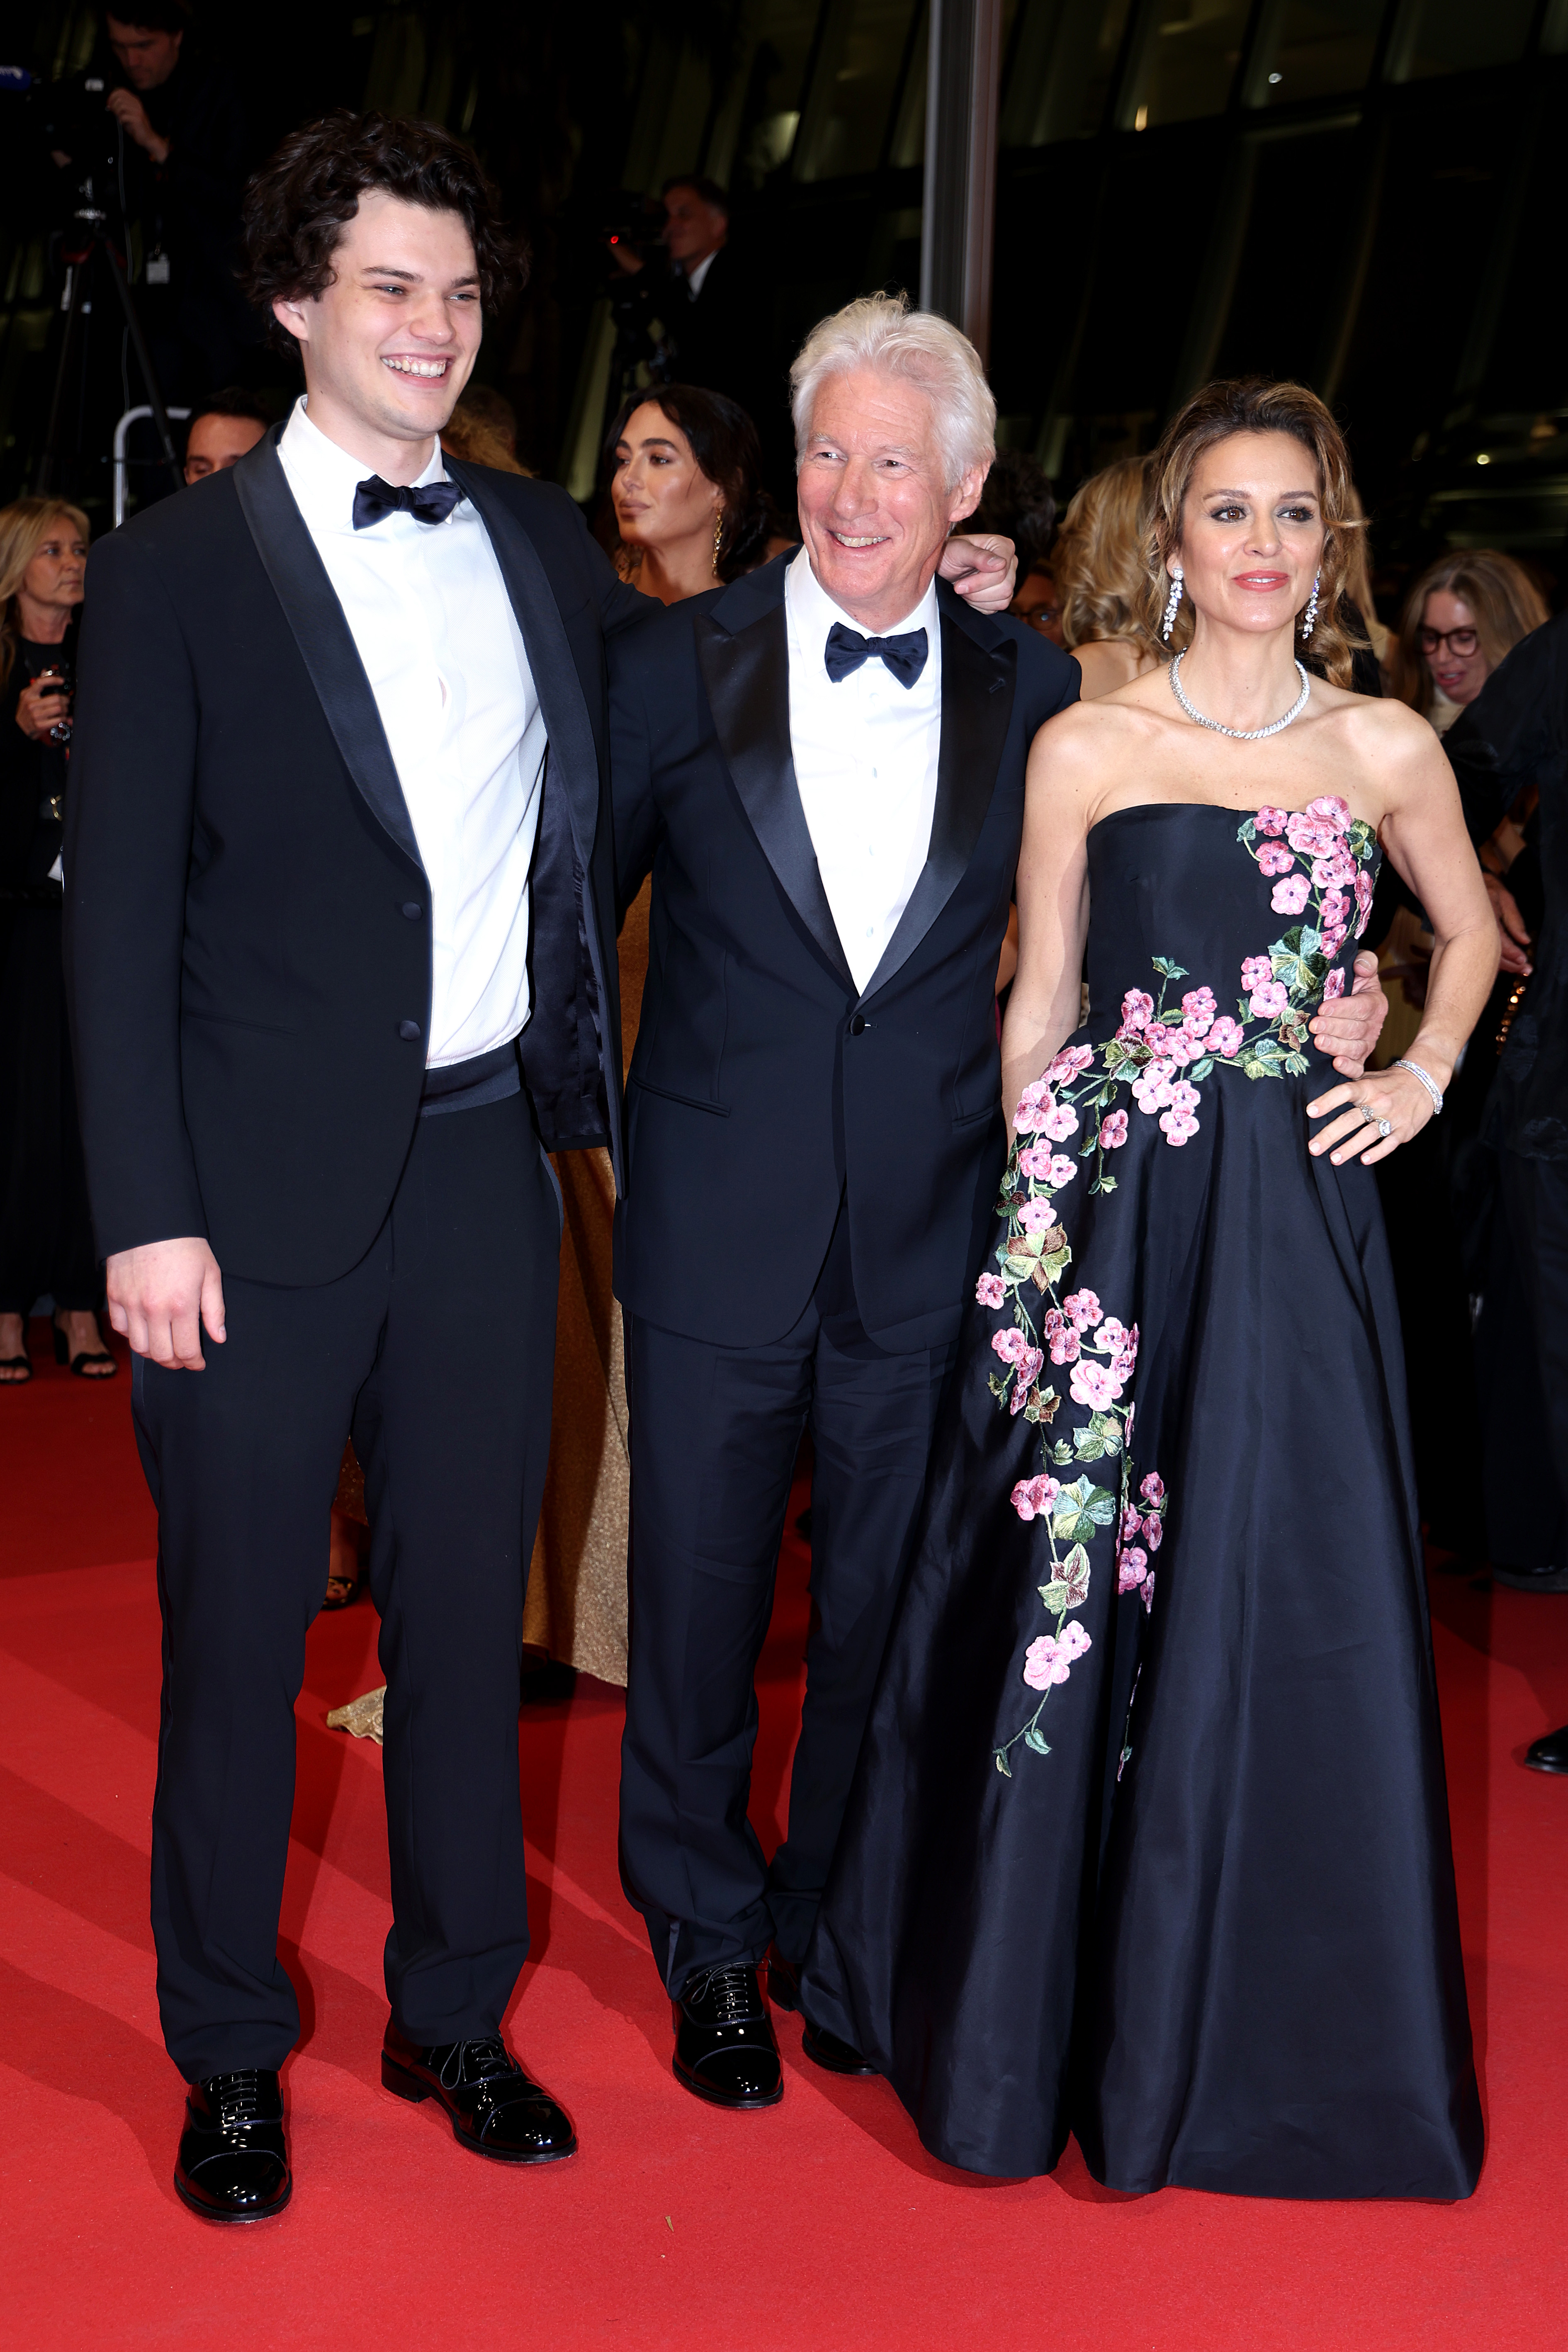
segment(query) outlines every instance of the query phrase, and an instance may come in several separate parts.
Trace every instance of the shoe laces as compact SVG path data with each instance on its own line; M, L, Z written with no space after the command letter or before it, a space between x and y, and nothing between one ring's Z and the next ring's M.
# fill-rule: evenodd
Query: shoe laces
M478 2040L455 2043L447 2051L440 2069L439 2078L444 2088L454 2089L466 2083L479 2082L497 2074L509 2074L514 2071L513 2062L500 2037L488 2037Z
M748 2020L755 2016L757 2004L750 1981L752 1971L744 1967L733 1966L710 1971L693 1984L690 1994L698 2000L711 2000L717 2024L727 2024Z
M210 2079L205 2086L210 2102L216 2109L219 2126L225 2132L240 2129L258 2119L260 2109L259 2070L246 2070Z

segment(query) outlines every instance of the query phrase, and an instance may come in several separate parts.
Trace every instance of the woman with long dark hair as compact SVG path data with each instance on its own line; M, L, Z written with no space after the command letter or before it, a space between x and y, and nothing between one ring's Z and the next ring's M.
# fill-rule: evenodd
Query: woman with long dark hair
M629 396L617 415L605 443L610 497L619 535L614 556L623 577L666 605L733 581L792 543L763 484L761 450L755 426L746 412L723 394L691 386L672 385Z

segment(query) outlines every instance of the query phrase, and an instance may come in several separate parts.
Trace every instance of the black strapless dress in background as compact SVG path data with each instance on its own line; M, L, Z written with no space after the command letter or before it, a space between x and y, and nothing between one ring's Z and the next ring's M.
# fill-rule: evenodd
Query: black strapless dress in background
M1074 2131L1097 2178L1126 2192L1174 2185L1274 2197L1465 2197L1482 2155L1393 1287L1373 1172L1310 1157L1306 1101L1337 1079L1305 1030L1323 994L1342 992L1378 863L1372 831L1332 799L1292 814L1168 803L1120 811L1091 832L1090 1018L1031 1089L932 1465L922 1528L806 1972L805 2008L887 2073L933 2155L982 2174L1048 2171Z

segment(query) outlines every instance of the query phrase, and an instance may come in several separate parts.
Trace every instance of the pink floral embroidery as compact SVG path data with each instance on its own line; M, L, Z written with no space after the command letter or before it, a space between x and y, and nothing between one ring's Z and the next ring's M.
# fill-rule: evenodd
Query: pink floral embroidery
M1249 1009L1255 1018L1268 1021L1274 1020L1286 1010L1289 1004L1289 992L1283 982L1268 979L1252 989L1249 1000Z
M1122 1593L1140 1589L1148 1571L1148 1559L1143 1549L1137 1546L1128 1546L1121 1550L1118 1563L1118 1590Z
M1071 1664L1092 1646L1091 1638L1080 1623L1073 1620L1065 1624L1059 1636L1042 1635L1031 1643L1026 1654L1023 1679L1031 1688L1045 1690L1068 1680Z
M1300 914L1305 907L1310 891L1310 886L1307 875L1297 872L1276 883L1271 894L1270 905L1273 911L1285 914ZM1259 852L1259 861L1261 865L1265 852Z
M1003 1306L1005 1297L1005 1286L1000 1276L984 1272L977 1280L975 1297L977 1303L987 1307L994 1308Z
M1294 853L1280 842L1268 841L1258 850L1257 861L1260 870L1266 875L1272 877L1286 875L1291 871L1295 864Z
M1279 836L1284 833L1287 822L1287 813L1280 808L1264 807L1256 812L1253 821L1257 832L1267 836Z
M1269 981L1272 976L1272 963L1269 956L1255 955L1244 959L1241 968L1241 982L1243 990L1249 992Z
M1335 969L1329 973L1325 981L1323 992L1325 1002L1341 998L1345 991L1346 978L1343 969Z
M1157 1507L1166 1499L1166 1489L1163 1480L1157 1472L1150 1472L1141 1481L1139 1491L1145 1500Z
M1102 1148L1109 1150L1120 1149L1126 1144L1129 1130L1128 1115L1125 1110L1119 1109L1110 1113L1102 1120L1099 1132L1099 1139Z
M1026 1522L1046 1515L1060 1491L1059 1482L1050 1476L1043 1475L1015 1484L1010 1498L1013 1507L1020 1518Z
M1235 1056L1244 1041L1245 1032L1239 1024L1227 1014L1217 1018L1208 1034L1206 1042L1211 1052L1229 1059Z
M1062 1302L1062 1312L1069 1318L1081 1333L1100 1321L1101 1307L1098 1295L1091 1290L1084 1289L1066 1297Z

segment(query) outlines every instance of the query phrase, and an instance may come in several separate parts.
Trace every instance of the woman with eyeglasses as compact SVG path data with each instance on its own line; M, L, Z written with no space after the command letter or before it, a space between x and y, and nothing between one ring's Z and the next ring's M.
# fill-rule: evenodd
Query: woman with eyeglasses
M1475 699L1491 673L1518 642L1548 619L1546 603L1521 562L1499 550L1451 552L1428 567L1415 583L1405 601L1394 661L1394 692L1443 733L1463 708Z

